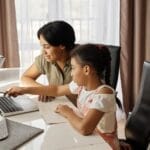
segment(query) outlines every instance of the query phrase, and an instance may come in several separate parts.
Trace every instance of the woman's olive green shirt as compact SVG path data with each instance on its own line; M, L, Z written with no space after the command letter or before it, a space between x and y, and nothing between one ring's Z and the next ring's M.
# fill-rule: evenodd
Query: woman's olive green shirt
M39 70L41 74L45 74L47 77L49 84L59 85L66 84L70 82L72 78L71 77L71 67L70 60L67 61L62 71L61 69L60 69L58 65L54 62L47 62L42 55L40 55L35 58L35 64L38 69Z

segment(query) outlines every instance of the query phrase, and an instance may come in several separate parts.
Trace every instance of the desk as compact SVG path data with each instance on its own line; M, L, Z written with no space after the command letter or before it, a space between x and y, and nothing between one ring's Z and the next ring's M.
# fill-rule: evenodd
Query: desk
M41 134L28 142L19 148L18 150L92 150L90 149L95 150L101 149L104 150L111 150L110 146L98 135L96 135L84 136L80 134L75 130L72 128L68 122L64 123L55 124L49 125L47 125L41 117L41 116L38 111L36 112L29 113L13 116L9 117L9 119L26 124L32 126L44 129L44 133Z
M44 129L44 132L38 136L21 146L18 150L92 150L100 150L98 149L105 150L111 150L110 146L98 135L96 135L84 136L80 134L75 130L72 127L67 121L64 123L55 124L51 124L49 125L45 123L38 110L37 112L28 113L14 116L8 117L9 119L25 124L35 127L41 128ZM11 86L15 84L18 84L19 79L18 81L14 83L13 80L7 84L6 79L5 82L4 87L3 84L0 84L0 90L2 90Z

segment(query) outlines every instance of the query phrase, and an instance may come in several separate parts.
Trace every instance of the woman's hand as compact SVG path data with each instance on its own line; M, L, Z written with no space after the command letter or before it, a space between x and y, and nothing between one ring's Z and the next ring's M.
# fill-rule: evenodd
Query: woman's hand
M42 102L48 102L54 100L55 97L42 95L39 95L38 100Z
M55 112L58 113L64 117L65 117L66 119L68 114L73 112L73 109L66 105L63 105L59 104L56 109Z
M6 91L4 94L5 95L16 97L19 95L21 95L25 94L25 88L21 87L13 86L15 87L12 87L7 90Z

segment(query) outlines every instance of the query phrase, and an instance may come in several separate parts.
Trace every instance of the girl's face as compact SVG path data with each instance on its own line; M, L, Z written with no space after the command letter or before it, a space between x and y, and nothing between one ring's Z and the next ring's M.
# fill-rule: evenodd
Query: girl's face
M71 60L72 71L71 72L72 80L75 82L80 86L86 86L87 80L87 78L84 67L79 64L76 59L77 58L72 57Z
M61 59L62 55L62 51L64 48L64 47L60 45L61 46L53 46L48 43L41 34L40 37L39 41L40 39L40 44L42 47L43 55L46 60L46 61L50 62L51 61L57 61Z

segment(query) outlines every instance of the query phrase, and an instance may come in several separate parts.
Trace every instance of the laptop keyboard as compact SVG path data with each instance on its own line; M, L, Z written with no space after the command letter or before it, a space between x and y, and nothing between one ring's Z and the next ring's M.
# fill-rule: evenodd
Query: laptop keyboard
M7 97L3 96L4 97L0 97L0 109L5 113L13 112L18 111L22 111L23 110L20 105L19 107L18 105L11 97Z

